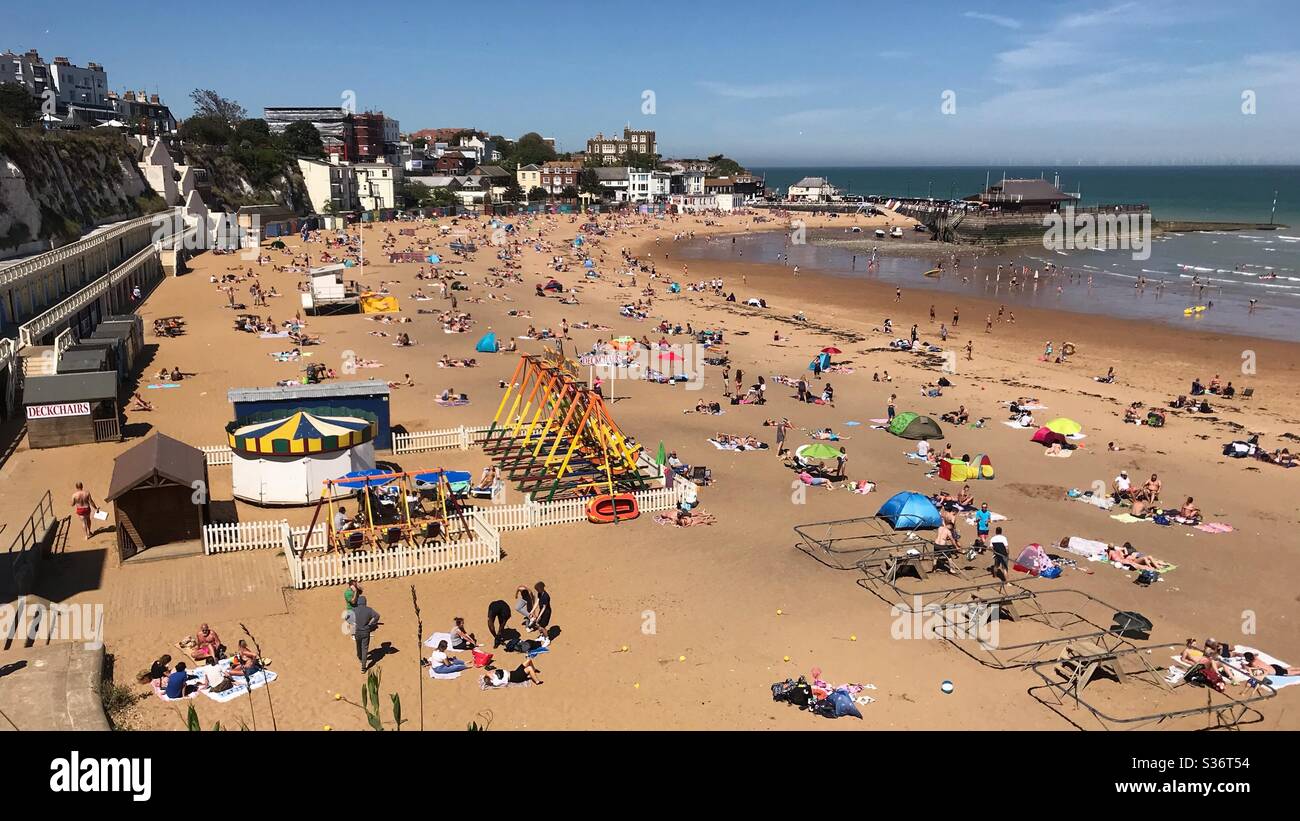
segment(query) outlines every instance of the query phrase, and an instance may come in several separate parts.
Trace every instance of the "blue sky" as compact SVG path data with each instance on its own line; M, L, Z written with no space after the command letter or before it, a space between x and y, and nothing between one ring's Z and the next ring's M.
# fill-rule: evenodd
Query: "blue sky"
M1073 2L772 2L624 2L364 3L318 0L309 4L264 3L236 13L211 4L168 6L168 16L81 0L44 4L0 0L0 47L105 64L113 88L158 91L180 117L188 113L191 88L212 87L256 113L265 105L330 105L351 89L360 109L385 110L405 129L468 125L513 137L531 129L557 138L562 149L579 150L594 131L615 132L628 123L657 130L662 153L681 157L723 152L751 165L1003 164L1300 162L1300 4L1290 0L1217 2L1156 0L1077 0ZM642 113L645 91L654 92L654 114ZM1246 92L1252 92L1255 114L1241 112Z

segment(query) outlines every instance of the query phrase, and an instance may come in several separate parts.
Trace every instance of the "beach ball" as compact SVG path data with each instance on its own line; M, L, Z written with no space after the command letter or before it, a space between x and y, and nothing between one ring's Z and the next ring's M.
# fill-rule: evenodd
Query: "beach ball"
M855 634L849 637L851 641L856 642L857 638Z
M790 661L790 657L787 655L783 657L783 659L785 662L789 662Z
M622 645L621 650L621 652L628 652L629 650L629 646L627 645Z
M778 609L777 608L776 613L778 616L783 615L783 611L782 609Z
M686 656L682 655L678 658L678 662L682 662L686 661Z
M941 690L946 694L951 694L954 690L954 686L952 682L948 680L946 680L941 683Z

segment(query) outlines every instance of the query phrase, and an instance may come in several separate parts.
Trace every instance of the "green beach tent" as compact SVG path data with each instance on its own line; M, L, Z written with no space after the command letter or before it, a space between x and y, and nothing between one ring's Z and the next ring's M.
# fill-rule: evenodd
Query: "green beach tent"
M886 429L891 433L902 438L913 440L943 438L943 433L940 427L932 418L908 411L896 415Z

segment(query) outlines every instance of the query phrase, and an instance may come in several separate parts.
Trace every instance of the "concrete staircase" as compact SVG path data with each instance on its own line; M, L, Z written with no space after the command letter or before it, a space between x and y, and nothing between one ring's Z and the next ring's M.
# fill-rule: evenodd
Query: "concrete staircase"
M57 355L54 346L27 346L20 351L19 355L22 362L22 372L25 378L44 375L54 375L57 371Z

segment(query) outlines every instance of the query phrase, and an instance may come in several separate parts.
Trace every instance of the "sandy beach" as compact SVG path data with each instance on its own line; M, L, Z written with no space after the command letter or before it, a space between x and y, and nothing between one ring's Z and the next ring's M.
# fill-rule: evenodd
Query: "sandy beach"
M382 617L382 689L400 694L405 714L418 726L420 644L410 591L419 594L424 634L447 630L458 615L482 638L488 602L512 597L516 586L545 580L562 633L538 662L545 685L483 692L471 672L454 681L423 681L424 727L461 730L471 720L498 729L1069 729L1072 723L1025 693L1037 676L982 665L942 641L892 639L890 607L855 583L857 573L832 571L796 548L796 524L869 516L896 491L959 491L904 455L914 443L871 428L896 393L897 408L939 417L963 404L982 427L943 425L955 454L988 453L997 478L971 484L977 499L1003 515L1013 554L1032 541L1050 547L1069 535L1135 547L1178 566L1149 588L1134 585L1135 573L1087 561L1035 586L1079 590L1153 621L1152 642L1179 648L1188 637L1246 644L1300 665L1294 571L1299 471L1221 455L1222 443L1257 432L1268 450L1300 444L1300 417L1291 401L1300 372L1300 344L1017 306L1014 323L999 320L996 301L889 285L757 261L683 259L680 242L786 228L782 219L734 216L601 216L602 235L584 232L600 278L585 278L569 244L585 220L566 215L515 219L519 281L488 288L489 268L499 266L487 221L461 217L454 226L481 246L473 261L452 261L446 236L428 222L364 224L366 264L348 271L370 289L386 285L411 323L382 324L369 315L306 317L306 332L323 339L299 362L277 362L268 354L292 348L289 340L239 332L214 277L251 271L283 295L252 311L281 323L295 314L301 273L273 271L306 252L317 265L325 244L289 237L264 265L232 255L197 255L188 274L164 281L139 307L147 330L158 317L184 316L186 334L149 342L138 389L156 409L127 412L127 442L32 451L23 441L0 468L0 514L14 528L48 488L64 514L76 480L102 501L115 456L154 430L197 446L221 444L232 413L226 390L296 378L305 362L341 370L349 357L383 364L341 376L415 382L392 390L392 422L414 431L490 422L519 354L475 354L474 344L489 329L527 354L544 350L527 330L569 326L571 356L620 334L659 340L658 321L723 331L731 368L768 381L766 405L729 405L719 367L707 367L702 389L618 379L612 410L621 427L652 450L660 440L688 464L710 466L715 481L699 494L716 525L687 528L656 524L650 515L617 526L563 525L505 534L500 564L365 583L365 594ZM45 593L55 600L102 603L114 680L143 693L135 674L206 620L232 647L246 624L280 677L270 688L279 729L364 729L353 644L340 630L341 589L290 590L283 558L274 549L118 566L112 532L105 528L88 542L74 529ZM1155 472L1167 506L1193 496L1208 520L1232 525L1227 533L1120 521L1065 494L1109 482L1123 469L1139 483ZM848 477L877 484L869 495L812 488L797 495L764 419L789 417L791 446L812 442L808 432L829 426L845 437ZM827 721L772 701L769 685L817 667L828 681L873 684L863 721ZM415 263L390 264L382 244L389 234L393 251L427 240L468 290L451 292L473 321L465 333L445 333L435 314L452 308ZM1005 401L1031 396L1047 407L1034 417L1078 419L1087 435L1068 458L1049 458L1027 431L1008 428ZM1215 375L1255 392L1251 399L1211 397L1212 414L1171 411L1162 429L1123 423L1130 402L1159 407ZM773 376L799 377L819 350L834 344L846 369L812 381L834 385L834 406L801 404ZM264 509L231 501L229 468L211 467L212 497L241 520L310 521L311 508ZM149 696L120 718L132 729L184 729L182 710ZM489 460L475 449L402 455L401 467L481 470ZM938 343L940 321L949 327L950 370L888 344L917 325L920 339ZM219 704L200 697L194 703L205 724L251 722L250 698ZM1259 728L1300 729L1291 690L1262 705ZM742 453L718 451L706 440L719 432L757 436L773 448ZM647 321L619 316L647 285L655 290ZM553 275L575 293L577 306L534 294ZM1078 352L1061 364L1039 358L1048 339L1073 342ZM186 373L178 389L147 389L164 366ZM432 399L447 387L470 395L467 407L441 408ZM684 286L718 277L737 302ZM1116 689L1116 710L1138 712L1152 705ZM922 396L921 386L945 375L953 384L939 397ZM721 417L688 412L701 399L724 403ZM475 368L438 368L442 355L478 359ZM657 272L623 273L622 250ZM259 730L269 726L265 694L252 698ZM810 228L844 227L847 218L804 217ZM847 217L867 230L902 218ZM563 274L547 266L556 254L571 260ZM1202 717L1171 725L1184 730L1206 725ZM236 286L239 301L249 303L247 279ZM394 346L397 333L410 333L413 346ZM1094 381L1113 366L1114 383Z

